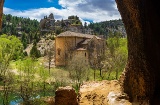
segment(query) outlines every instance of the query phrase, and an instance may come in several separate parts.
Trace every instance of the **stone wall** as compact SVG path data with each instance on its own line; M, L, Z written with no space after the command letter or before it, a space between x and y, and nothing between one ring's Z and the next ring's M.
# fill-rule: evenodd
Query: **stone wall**
M67 58L70 57L73 51L73 49L74 51L76 47L79 42L83 40L83 38L73 37L57 37L55 40L55 44L56 58L55 60L56 66L65 66L67 63ZM58 49L60 49L60 53L61 52L59 56L58 51Z

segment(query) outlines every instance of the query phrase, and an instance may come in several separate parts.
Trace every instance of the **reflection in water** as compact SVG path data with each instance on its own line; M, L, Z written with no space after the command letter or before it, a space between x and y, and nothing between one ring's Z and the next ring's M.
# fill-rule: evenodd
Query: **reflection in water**
M21 97L16 94L11 94L10 92L9 97L9 105L21 105L19 104L23 102L23 101ZM41 99L39 98L44 97L43 92L41 93L36 93L38 94L34 96L30 99L32 100L37 99ZM1 93L0 91L0 105L4 105L3 104L2 91ZM51 92L47 92L45 96L54 96L53 92L49 91Z

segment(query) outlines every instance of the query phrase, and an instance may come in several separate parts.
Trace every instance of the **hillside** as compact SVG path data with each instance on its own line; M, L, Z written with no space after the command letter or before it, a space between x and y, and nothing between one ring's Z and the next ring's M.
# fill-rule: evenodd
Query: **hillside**
M110 32L120 32L125 38L126 34L126 33L123 22L120 18L119 20L114 20L106 21L95 23L90 23L88 26L88 28L94 29L93 30L95 34L106 35L106 37L109 33Z
M2 32L0 34L15 35L13 36L19 37L21 41L23 44L24 48L28 47L27 46L27 44L29 44L33 42L34 40L38 41L40 36L39 31L39 22L36 20L32 20L29 18L25 18L21 17L13 16L9 14L5 14L3 15L2 28Z

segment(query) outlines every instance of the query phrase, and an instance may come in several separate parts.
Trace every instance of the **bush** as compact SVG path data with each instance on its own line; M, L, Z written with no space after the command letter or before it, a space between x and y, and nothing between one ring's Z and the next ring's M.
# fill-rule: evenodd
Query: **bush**
M30 56L33 58L37 58L41 57L41 54L39 50L37 49L36 45L33 45L33 46L30 52Z
M26 51L24 52L23 53L24 56L28 56L28 54Z
M81 83L73 83L72 86L75 90L76 94L78 95L80 88Z

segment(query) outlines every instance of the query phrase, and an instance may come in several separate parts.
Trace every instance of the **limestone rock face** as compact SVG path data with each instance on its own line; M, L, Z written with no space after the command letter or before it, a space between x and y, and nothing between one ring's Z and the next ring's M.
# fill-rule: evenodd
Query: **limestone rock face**
M157 37L160 35L159 24L160 26L160 20L159 22L160 16L160 4L158 1L148 0L116 0L118 8L122 17L122 19L124 23L127 34L128 42L128 60L127 65L125 69L125 73L124 77L123 82L123 86L124 90L129 96L131 100L129 101L138 102L142 104L140 105L145 105L149 104L153 105L157 105L159 104L155 104L156 100L160 100L159 98L160 96L160 65L160 38Z
M79 105L131 105L133 104L129 102L129 98L126 94L121 91L121 87L119 83L119 81L115 80L110 81L106 80L102 80L104 81L85 82L81 85L79 93Z
M55 99L55 105L78 105L77 96L77 94L76 94L74 89L71 87L62 87L58 88L55 94L56 94Z
M0 0L0 32L2 28L2 20L3 10L4 0Z
M122 93L115 92L111 91L111 93L110 91L107 97L107 104L110 105L133 105L130 103L125 101L129 99L126 94Z

